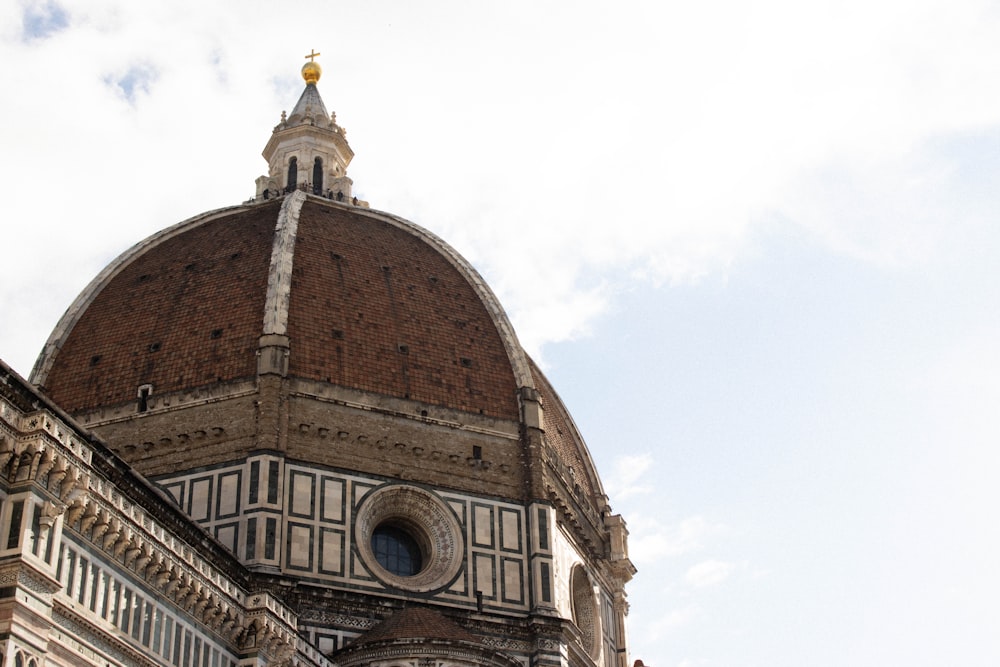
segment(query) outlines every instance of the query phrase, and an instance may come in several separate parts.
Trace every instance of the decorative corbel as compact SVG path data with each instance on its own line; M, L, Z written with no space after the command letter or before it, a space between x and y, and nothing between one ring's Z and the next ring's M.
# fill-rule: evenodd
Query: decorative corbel
M33 480L38 480L40 467L44 453L44 449L39 449L33 453L33 454L29 470L29 478Z
M111 517L104 535L103 549L110 550L118 541L120 537L122 528L120 523L117 518Z
M48 474L55 464L55 457L51 451L46 451L43 458L39 464L37 473L35 479L39 481L45 479L48 484Z
M86 510L86 498L77 497L74 498L66 511L66 524L71 526L75 524L77 520L81 518Z
M126 550L132 542L132 530L124 530L118 533L118 538L113 547L113 553L116 558L122 558Z
M98 508L95 503L89 501L86 505L86 510L81 519L81 532L85 533L91 529L91 528L96 522L98 518Z
M171 567L167 572L159 574L157 578L158 582L165 577L163 590L164 594L170 597L174 597L176 591L183 583L181 578L177 573L175 568Z
M39 521L40 526L46 528L51 528L55 521L65 510L65 506L58 506L50 501L46 501L42 503Z

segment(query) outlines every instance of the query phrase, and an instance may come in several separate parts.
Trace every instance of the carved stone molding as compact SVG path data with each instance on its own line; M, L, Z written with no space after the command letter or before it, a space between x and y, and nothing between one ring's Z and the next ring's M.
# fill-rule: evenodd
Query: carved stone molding
M452 510L438 497L416 487L404 485L385 485L374 490L362 501L356 516L357 548L362 561L375 576L389 586L413 592L428 592L441 589L451 583L462 568L465 549L462 529ZM386 523L401 526L421 544L425 562L421 570L413 576L402 576L388 571L379 564L371 547L371 539L376 528Z
M17 561L0 568L0 588L4 588L17 586L30 591L42 597L47 598L57 592L61 587L59 582L24 561Z

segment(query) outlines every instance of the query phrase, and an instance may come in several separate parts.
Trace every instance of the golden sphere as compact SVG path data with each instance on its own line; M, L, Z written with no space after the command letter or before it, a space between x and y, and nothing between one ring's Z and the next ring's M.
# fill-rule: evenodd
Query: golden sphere
M312 61L308 62L302 67L301 74L307 85L317 83L322 73L322 69L318 63Z

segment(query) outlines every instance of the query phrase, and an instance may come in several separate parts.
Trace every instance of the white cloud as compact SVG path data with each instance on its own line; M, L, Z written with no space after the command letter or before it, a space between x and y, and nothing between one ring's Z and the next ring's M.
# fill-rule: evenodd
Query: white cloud
M969 331L936 358L929 359L926 366L915 368L910 388L926 403L924 410L932 411L936 417L935 424L943 434L950 434L952 439L979 441L983 444L993 444L992 435L1000 432L1000 417L996 411L1000 401L1000 327Z
M678 667L697 667L708 663L704 660L698 660L689 658L685 658L678 663Z
M0 179L21 194L11 213L34 223L11 230L10 244L36 248L38 233L49 239L46 260L72 268L59 278L58 306L33 304L51 323L109 251L206 208L237 202L250 194L253 180L265 168L258 153L282 108L290 108L300 91L296 70L310 43L318 48L326 74L320 85L328 105L351 131L356 187L377 206L410 217L452 240L482 268L508 308L528 349L537 356L545 343L586 335L589 323L604 313L622 280L689 281L725 269L746 250L758 224L777 214L806 228L835 250L888 265L921 261L936 250L940 233L964 222L941 214L957 188L941 158L924 149L930 139L1000 126L1000 96L991 64L1000 60L999 17L983 2L785 2L688 4L638 3L612 15L583 4L570 13L532 4L483 7L447 4L431 9L350 4L312 8L310 21L254 3L126 2L106 0L60 10L55 3L25 3L26 16L9 13L0 28L3 61L31 64L0 72L6 96L0 133L6 156ZM21 254L16 269L28 282L44 279L38 259ZM350 25L330 44L329 24ZM40 36L23 41L24 17ZM45 324L28 334L40 346ZM45 202L44 215L35 215L31 202ZM23 305L10 315L31 318Z
M703 613L701 608L695 605L686 606L672 609L666 613L651 620L648 631L654 635L671 631L690 624Z
M732 563L715 560L708 560L690 567L687 571L684 577L685 583L696 588L703 588L718 585L730 577L736 569L736 565Z
M654 460L649 453L640 454L621 456L615 460L610 475L605 478L605 488L609 496L620 502L634 496L648 495L652 487L643 483L642 477L653 468Z
M724 533L727 529L725 525L711 522L701 516L692 516L670 525L665 525L654 517L636 512L629 514L629 548L630 558L637 564L657 562L663 558L696 552L703 548L707 540Z

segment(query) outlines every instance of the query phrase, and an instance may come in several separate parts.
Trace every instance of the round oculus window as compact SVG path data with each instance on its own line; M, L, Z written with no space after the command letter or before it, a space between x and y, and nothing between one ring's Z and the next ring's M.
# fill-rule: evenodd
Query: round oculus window
M372 533L371 542L371 548L379 565L392 574L402 577L411 577L417 574L423 569L424 555L423 550L417 539L405 528L392 522L386 522L376 527Z
M356 530L358 552L363 563L374 576L389 586L416 592L427 592L439 589L451 583L462 567L464 548L461 528L452 510L436 496L418 488L401 485L390 485L373 490L362 502L356 515Z

